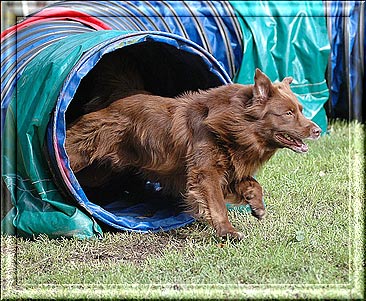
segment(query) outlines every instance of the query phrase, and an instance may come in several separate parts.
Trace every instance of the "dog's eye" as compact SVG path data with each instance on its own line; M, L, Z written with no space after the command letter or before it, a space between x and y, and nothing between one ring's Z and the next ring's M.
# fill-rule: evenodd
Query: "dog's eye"
M293 111L292 110L288 110L290 111L287 111L286 115L291 116L293 115Z

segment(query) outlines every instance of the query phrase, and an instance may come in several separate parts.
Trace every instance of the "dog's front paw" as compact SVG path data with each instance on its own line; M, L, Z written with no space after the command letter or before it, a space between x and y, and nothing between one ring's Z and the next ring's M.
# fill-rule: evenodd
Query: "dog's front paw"
M250 206L252 213L253 216L260 220L264 218L266 214L265 205L264 207L263 198L263 194L261 186L256 182L252 182L252 183L246 190L244 194L244 197L246 201Z
M230 240L239 241L243 240L245 237L245 236L242 232L236 231L234 232L230 232L226 234L226 238Z
M265 218L267 214L265 210L264 209L252 208L251 207L252 213L252 215L258 219L259 220L261 220Z
M236 241L239 241L245 238L245 235L241 232L237 231L235 228L231 227L229 228L221 228L217 230L217 235L222 238Z

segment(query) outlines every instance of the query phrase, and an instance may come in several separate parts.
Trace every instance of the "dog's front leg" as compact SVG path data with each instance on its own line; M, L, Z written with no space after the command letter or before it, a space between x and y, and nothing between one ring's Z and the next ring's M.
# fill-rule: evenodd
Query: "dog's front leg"
M193 213L209 222L213 227L219 237L227 237L240 240L244 238L244 234L236 230L229 221L228 214L223 194L222 187L225 183L225 176L224 169L219 167L216 160L218 158L214 155L210 156L206 151L205 155L205 159L191 160L196 164L191 164L188 169L187 194L187 199L188 205L193 209Z
M248 176L241 180L234 180L231 184L230 182L230 187L231 193L227 194L225 198L225 202L236 205L244 205L249 204L251 208L253 216L261 220L266 214L265 207L263 201L263 190L260 184L252 177Z

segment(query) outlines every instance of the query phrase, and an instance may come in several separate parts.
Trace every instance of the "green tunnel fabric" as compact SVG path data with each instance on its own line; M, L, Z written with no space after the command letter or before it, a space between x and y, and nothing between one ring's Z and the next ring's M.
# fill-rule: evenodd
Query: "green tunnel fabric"
M236 82L248 84L253 82L253 74L256 67L264 71L272 81L279 81L288 75L294 78L291 88L304 106L304 115L318 124L325 133L327 126L327 117L323 106L329 96L328 89L325 79L325 75L330 49L323 5L322 1L230 1L237 13L243 32L244 45L242 65L234 80Z
M62 195L53 180L43 150L48 122L65 79L75 64L85 52L102 42L121 35L121 31L101 31L69 37L66 44L64 40L53 44L37 55L27 66L17 84L17 89L12 99L7 112L3 135L3 159L2 166L5 182L13 198L17 200L15 207L4 220L3 225L13 216L13 225L22 232L22 236L29 236L47 232L49 237L57 237L61 236L87 238L101 235L102 231L97 223L92 218L76 207Z

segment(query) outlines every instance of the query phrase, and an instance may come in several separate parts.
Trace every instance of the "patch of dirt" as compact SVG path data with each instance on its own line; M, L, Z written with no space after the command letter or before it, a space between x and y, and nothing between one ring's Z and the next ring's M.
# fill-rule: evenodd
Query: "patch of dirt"
M113 233L106 233L104 238L98 241L91 242L87 242L83 250L75 250L71 256L73 260L88 261L96 260L101 261L107 260L114 261L126 261L135 264L142 264L148 257L157 257L162 256L166 251L173 250L184 250L188 244L194 241L205 239L210 234L203 230L206 226L195 222L194 224L180 229L159 233L149 233L145 234L121 232Z

